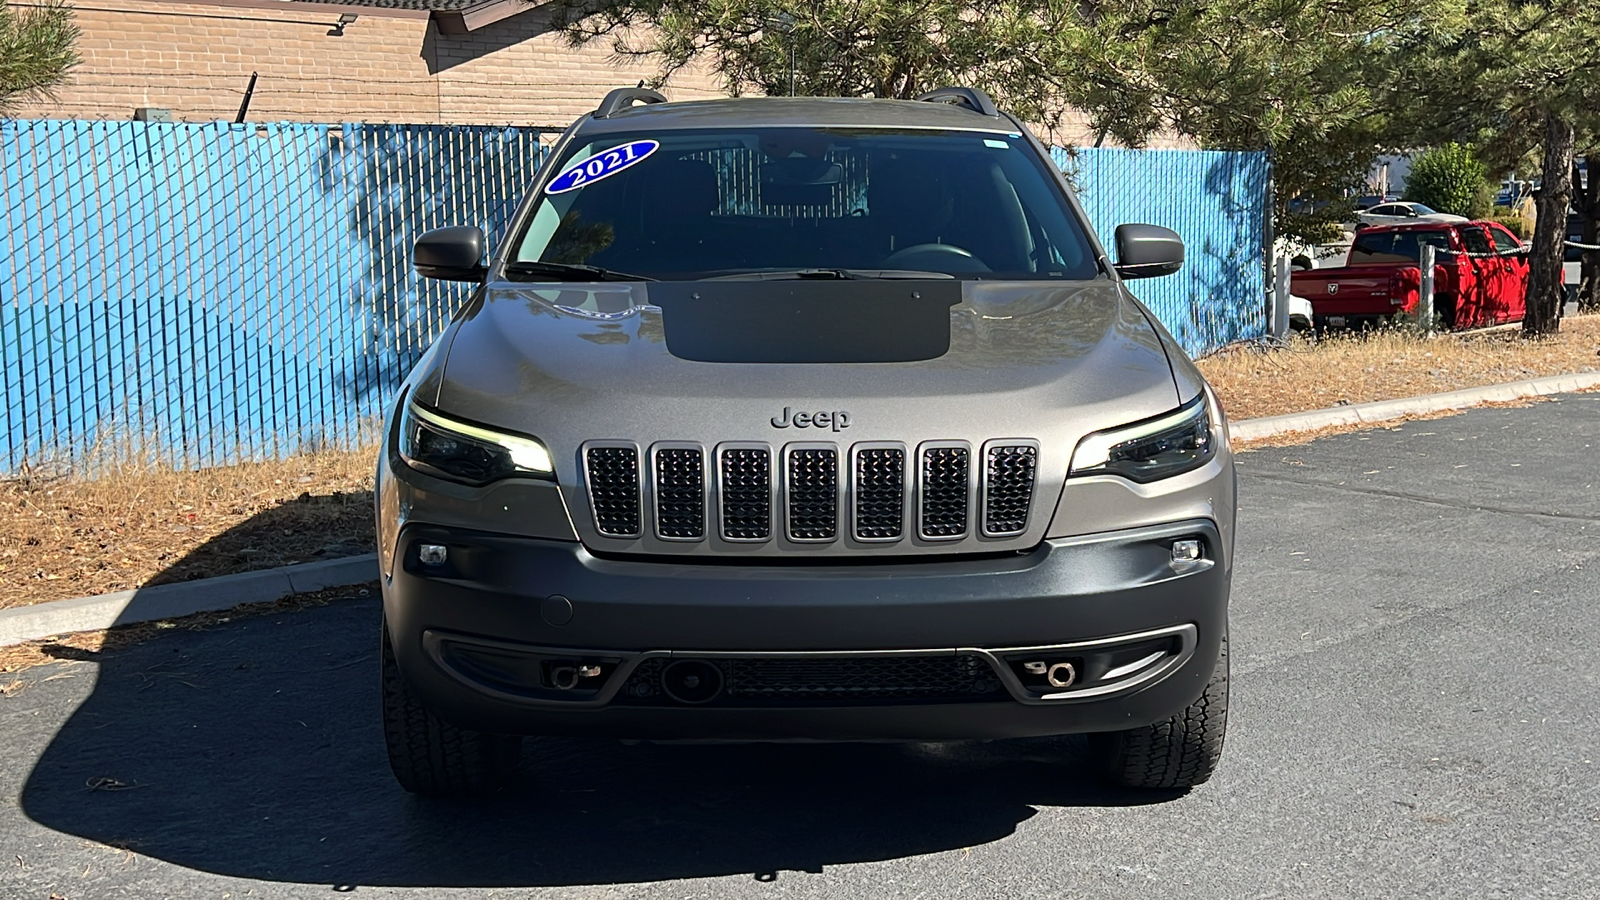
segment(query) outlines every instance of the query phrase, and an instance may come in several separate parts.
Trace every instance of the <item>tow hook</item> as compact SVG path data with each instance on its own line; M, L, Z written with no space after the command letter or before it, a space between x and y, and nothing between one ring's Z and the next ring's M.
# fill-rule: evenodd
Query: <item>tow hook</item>
M574 689L582 679L596 677L602 674L602 668L599 664L559 664L552 666L548 673L551 685L557 689L565 691Z
M1023 663L1023 668L1028 674L1044 676L1050 686L1059 689L1064 689L1070 687L1077 681L1077 671L1073 663L1065 662L1030 661Z

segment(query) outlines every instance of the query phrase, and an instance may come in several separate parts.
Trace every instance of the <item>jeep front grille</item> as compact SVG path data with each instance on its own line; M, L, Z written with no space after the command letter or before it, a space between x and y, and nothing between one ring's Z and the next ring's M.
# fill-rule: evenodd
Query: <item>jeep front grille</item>
M787 493L785 505L789 539L795 541L831 541L837 538L838 504L838 453L834 447L792 447L787 450L785 468Z
M854 451L852 472L854 492L854 537L861 541L886 541L899 539L903 532L905 486L905 450L901 447L879 446L858 446Z
M935 445L921 448L920 505L919 526L921 537L932 540L946 540L964 537L968 529L970 448L963 445Z
M772 499L771 452L765 447L723 447L719 452L719 483L721 535L729 541L765 541L770 539Z
M788 444L780 449L758 442L720 444L709 457L705 446L686 442L661 442L643 452L627 441L596 441L583 446L583 472L596 530L604 538L627 539L643 538L646 519L654 540L700 542L712 537L731 542L768 542L774 540L774 519L780 519L778 538L800 543L840 541L893 544L911 538L927 541L960 541L971 536L1008 539L1029 532L1040 463L1039 443L1023 439L1002 439L985 443L975 463L972 445L959 441L933 441L919 445L912 454L903 443L867 442L843 446L824 442Z
M993 444L986 446L984 480L983 533L991 537L1016 535L1026 530L1037 465L1037 446L1030 442Z
M698 447L658 447L654 451L655 478L654 489L657 535L664 540L699 540L705 536L705 475L703 453Z
M588 448L585 454L586 475L590 499L594 510L597 530L608 537L637 537L640 533L640 513L638 451L630 446L597 446Z

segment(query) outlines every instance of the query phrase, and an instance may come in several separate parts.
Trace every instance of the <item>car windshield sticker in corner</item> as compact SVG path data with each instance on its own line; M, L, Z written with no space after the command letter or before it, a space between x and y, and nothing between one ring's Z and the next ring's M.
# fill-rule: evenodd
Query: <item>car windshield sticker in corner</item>
M613 175L644 160L659 148L660 142L653 140L639 140L615 147L571 165L552 180L544 189L547 194L560 194Z

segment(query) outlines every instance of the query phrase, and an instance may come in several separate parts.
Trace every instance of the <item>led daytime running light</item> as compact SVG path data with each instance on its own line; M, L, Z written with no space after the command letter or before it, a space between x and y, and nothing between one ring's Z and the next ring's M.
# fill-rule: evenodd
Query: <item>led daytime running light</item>
M408 412L417 419L439 430L473 440L501 447L508 452L512 463L518 469L545 475L553 474L553 466L549 452L539 441L497 432L449 419L422 408L413 401L408 404Z
M1083 438L1074 452L1071 467L1072 474L1084 474L1109 464L1112 449L1117 446L1180 428L1199 418L1209 418L1203 394L1171 414L1129 427L1094 433Z

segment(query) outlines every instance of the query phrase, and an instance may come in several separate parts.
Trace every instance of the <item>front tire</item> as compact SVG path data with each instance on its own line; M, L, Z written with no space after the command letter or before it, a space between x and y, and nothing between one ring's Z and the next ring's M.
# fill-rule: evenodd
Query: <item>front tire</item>
M460 728L437 717L417 700L397 667L386 623L381 637L381 687L384 734L391 769L402 787L413 794L437 797L479 796L501 789L516 775L522 743L521 736L492 734Z
M1107 780L1119 786L1148 789L1188 789L1206 782L1213 774L1221 758L1226 727L1229 685L1228 641L1224 636L1219 657L1210 680L1200 698L1180 713L1156 724L1117 732L1090 734L1089 739L1090 754Z

